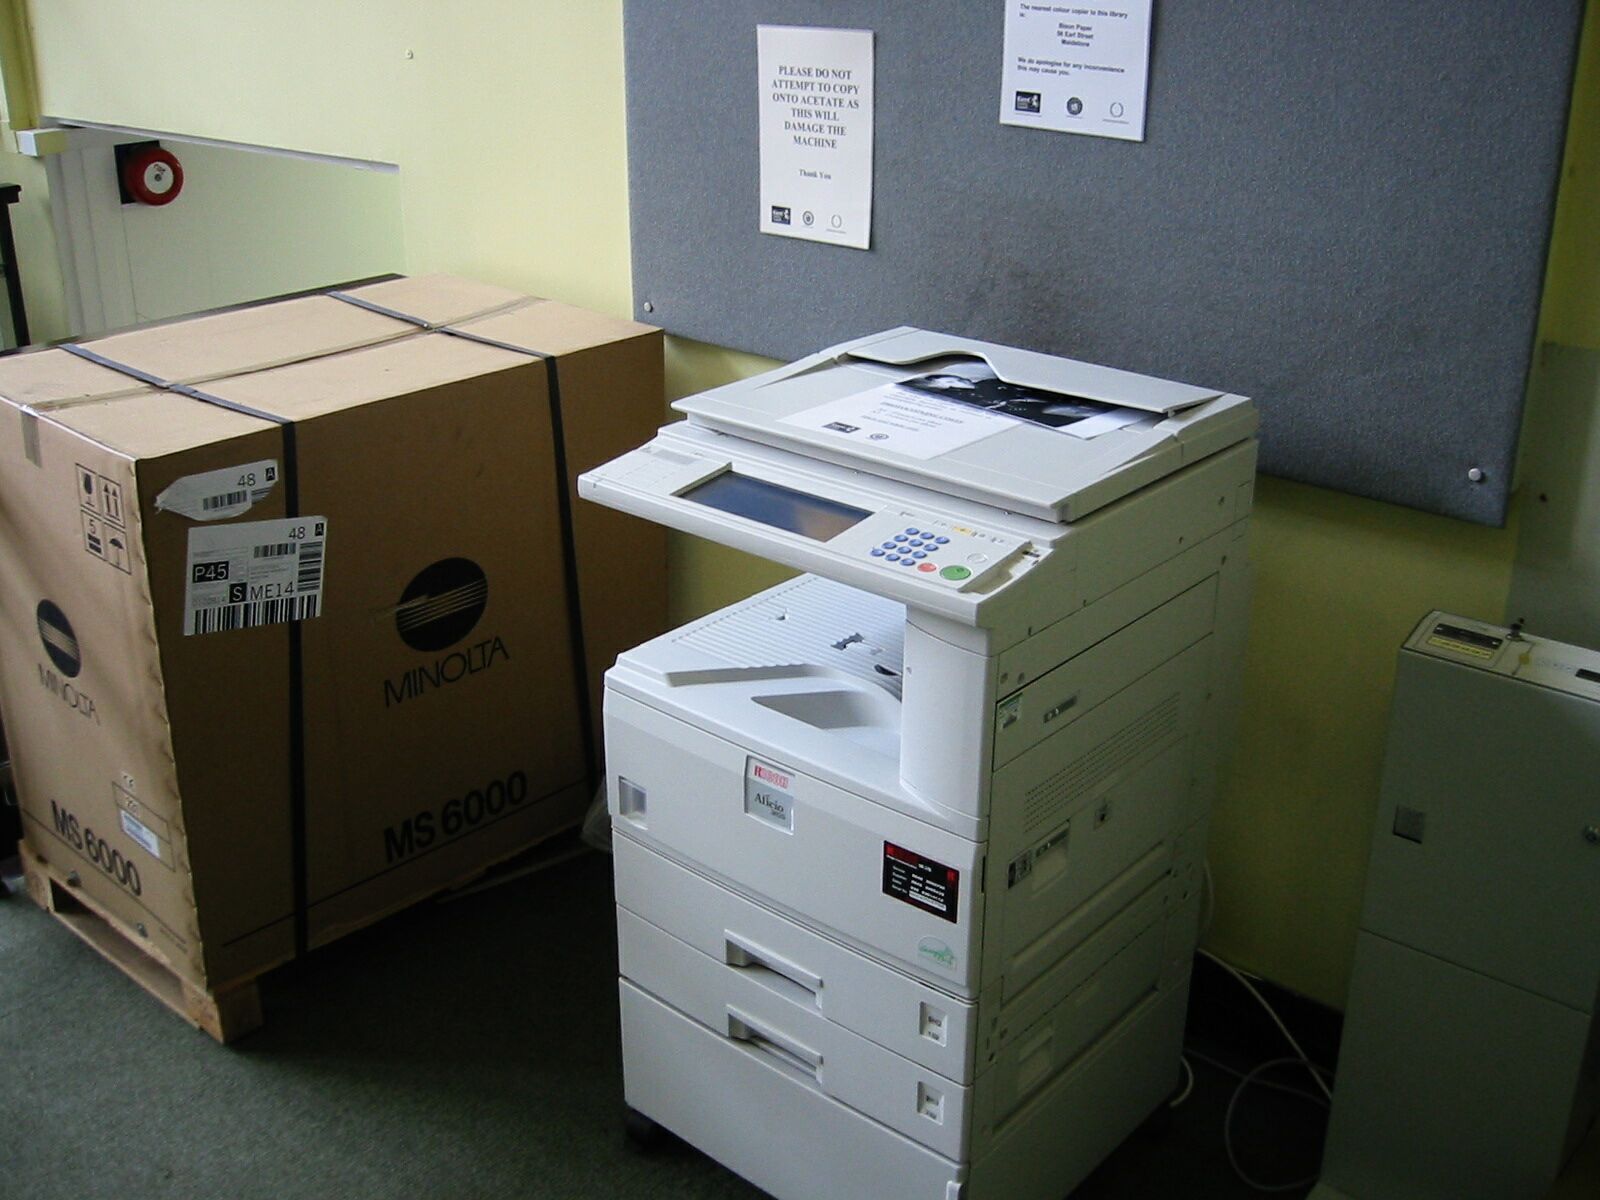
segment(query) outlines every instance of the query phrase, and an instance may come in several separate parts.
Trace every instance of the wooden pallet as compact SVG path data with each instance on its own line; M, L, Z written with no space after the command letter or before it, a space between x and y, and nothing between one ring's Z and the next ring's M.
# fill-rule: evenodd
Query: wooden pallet
M212 992L182 978L145 950L136 931L76 887L77 873L48 862L24 842L19 848L28 892L34 901L166 1007L219 1042L226 1044L262 1026L263 1020L257 982L253 977Z

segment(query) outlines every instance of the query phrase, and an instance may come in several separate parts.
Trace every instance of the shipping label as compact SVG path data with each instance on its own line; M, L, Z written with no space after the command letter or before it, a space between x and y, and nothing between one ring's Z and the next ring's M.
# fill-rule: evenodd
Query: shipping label
M197 635L315 618L321 611L327 522L323 516L193 527L189 530L185 600L185 635Z
M113 780L112 786L113 798L118 810L118 819L123 832L170 871L174 869L175 858L171 842L171 828L169 822L136 798L130 789L132 782L130 777L124 773L123 778L128 784L127 788Z
M277 460L263 460L228 468L180 477L156 496L155 506L159 511L174 512L202 522L228 519L241 515L268 496L278 481L279 469Z
M159 838L147 827L125 810L119 810L119 820L124 832L145 850L159 860L162 858Z

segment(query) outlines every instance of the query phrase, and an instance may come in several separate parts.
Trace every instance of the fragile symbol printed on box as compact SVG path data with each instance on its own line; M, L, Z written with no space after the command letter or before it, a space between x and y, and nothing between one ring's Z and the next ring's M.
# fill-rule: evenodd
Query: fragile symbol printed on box
M75 464L78 478L78 505L86 512L101 518L112 526L123 528L125 523L121 485L81 464Z
M131 562L128 549L122 489L120 484L81 464L75 464L77 481L76 488L85 552L131 575Z
M311 619L321 612L327 521L323 516L305 517L189 529L185 602L185 635L196 635Z

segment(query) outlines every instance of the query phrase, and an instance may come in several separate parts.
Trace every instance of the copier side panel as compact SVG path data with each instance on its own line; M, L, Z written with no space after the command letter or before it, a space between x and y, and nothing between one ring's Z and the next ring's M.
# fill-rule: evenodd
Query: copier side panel
M1012 1116L1131 1014L1150 1007L1158 996L1165 921L1147 919L1135 939L1119 947L1082 982L1026 1026L1011 1035L975 1088L976 1121L970 1155L974 1159L982 1158L992 1140Z
M970 1182L961 1200L1058 1200L1077 1185L1175 1089L1188 994L1187 983L1148 998L1078 1057L1053 1082L1005 1119L987 1140L987 1149L972 1162Z
M1246 645L1249 629L1250 600L1254 573L1247 553L1248 521L1238 522L1221 536L1232 538L1232 550L1222 557L1217 574L1216 616L1212 644L1212 663L1208 686L1207 711L1197 746L1193 800L1196 818L1210 813L1218 791L1218 774L1233 752L1241 715Z
M1257 451L1256 441L1251 440L1214 454L1097 511L1072 526L1069 540L1076 542L1077 581L1083 603L1089 603L1249 516Z
M1172 877L1179 836L1196 824L1192 794L1197 735L1203 720L1210 659L1209 638L1204 638L1131 682L996 772L990 849L991 875L987 908L984 979L1012 998L1082 940L1153 888L1166 887Z
M1248 612L1248 572L1243 539L1249 526L1246 521L1210 536L1095 600L1065 609L1053 623L1034 629L1023 641L998 649L997 695L1003 701L1036 679L1201 582L1214 577L1219 581L1218 627L1239 628L1235 649L1242 655L1243 629ZM1007 739L997 750L1001 762L1019 749ZM1232 582L1242 571L1245 590L1242 594ZM1242 597L1243 607L1224 597Z
M1216 579L1211 575L1149 611L1122 613L1124 623L1115 632L1047 670L1035 671L1029 683L1007 697L995 715L995 767L1005 765L1033 746L1050 739L1139 678L1213 632L1216 613Z
M735 743L617 692L608 691L605 709L609 801L614 822L632 836L741 890L962 997L975 993L984 880L980 845L805 774L804 764L765 763ZM780 778L787 823L772 820L772 807L751 798Z

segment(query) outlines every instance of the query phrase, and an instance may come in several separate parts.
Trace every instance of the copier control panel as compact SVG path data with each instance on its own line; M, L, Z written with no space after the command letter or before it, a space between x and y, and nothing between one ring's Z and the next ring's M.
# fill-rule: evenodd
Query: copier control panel
M908 568L937 577L939 581L957 586L979 577L1018 548L1014 542L996 535L984 534L961 525L902 512L900 517L911 522L868 550L869 557L883 560L885 566Z
M804 569L903 599L932 592L980 597L1030 568L1050 549L1045 543L999 527L1000 512L993 522L955 516L918 502L920 488L878 479L866 486L857 473L813 462L798 470L791 454L770 448L739 447L737 457L721 453L730 439L689 427L673 427L648 444L585 475L579 482L585 496L603 492L608 502L691 533L699 533Z

